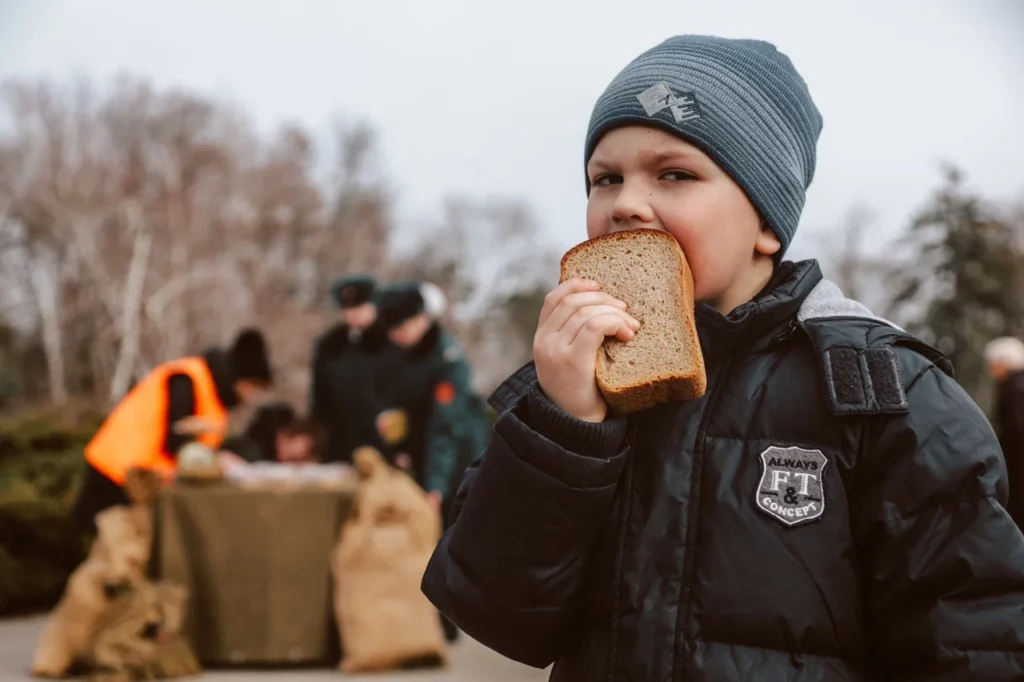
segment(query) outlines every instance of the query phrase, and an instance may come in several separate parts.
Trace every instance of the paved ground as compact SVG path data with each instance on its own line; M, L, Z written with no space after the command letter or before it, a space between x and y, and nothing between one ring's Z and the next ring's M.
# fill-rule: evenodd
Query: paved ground
M351 680L371 680L375 682L540 682L547 680L548 673L510 662L463 636L452 649L452 660L448 668L442 671L425 671L410 673L363 676L345 676ZM35 644L44 621L41 617L0 621L0 682L26 682L33 680L28 673ZM200 679L210 682L239 682L251 680L262 682L314 682L338 679L341 675L337 670L317 670L261 672L246 670L208 672Z

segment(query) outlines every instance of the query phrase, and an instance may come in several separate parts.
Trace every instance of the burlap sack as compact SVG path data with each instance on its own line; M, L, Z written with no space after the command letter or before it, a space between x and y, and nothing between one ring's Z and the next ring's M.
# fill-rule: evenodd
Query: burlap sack
M332 556L332 571L335 582L335 610L343 651L342 670L348 672L394 669L411 663L444 665L447 660L446 646L438 613L420 590L422 576L441 531L441 516L429 503L424 493L409 476L390 467L375 449L366 448L355 452L356 464L364 478L357 494L352 515L342 528L340 540Z
M155 583L146 581L115 599L100 622L98 629L81 660L92 675L91 682L122 682L192 676L200 673L200 667L182 631L187 592L184 588L167 582Z
M153 527L151 503L160 485L159 475L153 472L134 470L129 473L125 488L132 506L115 506L100 512L96 518L97 534L87 558L71 575L62 597L54 609L37 645L32 668L33 675L44 677L59 677L66 674L94 637L114 595L131 589L144 581L151 548Z

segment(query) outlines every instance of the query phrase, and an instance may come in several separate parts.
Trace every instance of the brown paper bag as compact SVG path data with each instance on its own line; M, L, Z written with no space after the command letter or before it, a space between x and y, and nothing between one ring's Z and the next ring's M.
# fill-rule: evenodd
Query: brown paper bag
M356 465L363 477L352 514L342 528L340 540L332 556L332 571L335 581L335 609L343 651L342 670L346 672L376 671L396 668L415 663L444 665L447 661L446 645L438 613L420 590L422 575L441 533L441 516L431 505L423 492L409 476L389 466L375 449L363 448L355 453Z

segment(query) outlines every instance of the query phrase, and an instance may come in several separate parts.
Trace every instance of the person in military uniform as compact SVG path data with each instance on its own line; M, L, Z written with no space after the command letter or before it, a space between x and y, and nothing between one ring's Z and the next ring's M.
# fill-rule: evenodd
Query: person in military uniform
M379 415L378 426L386 435L395 463L407 469L439 511L446 527L453 501L465 470L485 449L489 426L485 403L471 387L471 369L457 342L437 321L446 306L446 298L439 288L429 283L406 282L391 286L381 294L379 305L381 321L391 343L398 351L398 356L379 371L378 382L391 407ZM459 630L451 621L439 614L448 642L457 640ZM400 426L388 429L396 420Z
M400 410L408 423L402 438L391 445L391 452L400 466L404 464L445 517L463 471L485 448L488 425L484 403L471 386L471 369L457 342L437 321L446 306L444 294L430 283L406 282L393 285L381 293L379 305L381 321L390 341L399 351L397 358L378 378L378 385L390 411Z
M375 397L375 365L387 345L386 335L379 324L375 301L376 281L368 275L356 275L335 280L331 288L333 302L340 310L340 321L322 334L316 342L312 360L310 401L308 413L313 420L320 424L326 435L324 461L351 463L353 451L360 446L369 445L382 449L384 445L375 426L375 418L381 407Z

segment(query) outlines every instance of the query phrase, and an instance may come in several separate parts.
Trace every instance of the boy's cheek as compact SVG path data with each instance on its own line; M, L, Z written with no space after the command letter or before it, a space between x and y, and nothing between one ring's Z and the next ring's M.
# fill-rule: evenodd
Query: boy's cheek
M610 230L607 224L607 221L603 221L595 219L591 219L588 215L587 228L587 235L588 239L593 239L607 234Z
M611 231L611 214L610 207L605 207L606 200L598 196L592 190L587 206L586 221L587 235L589 240L606 234Z

